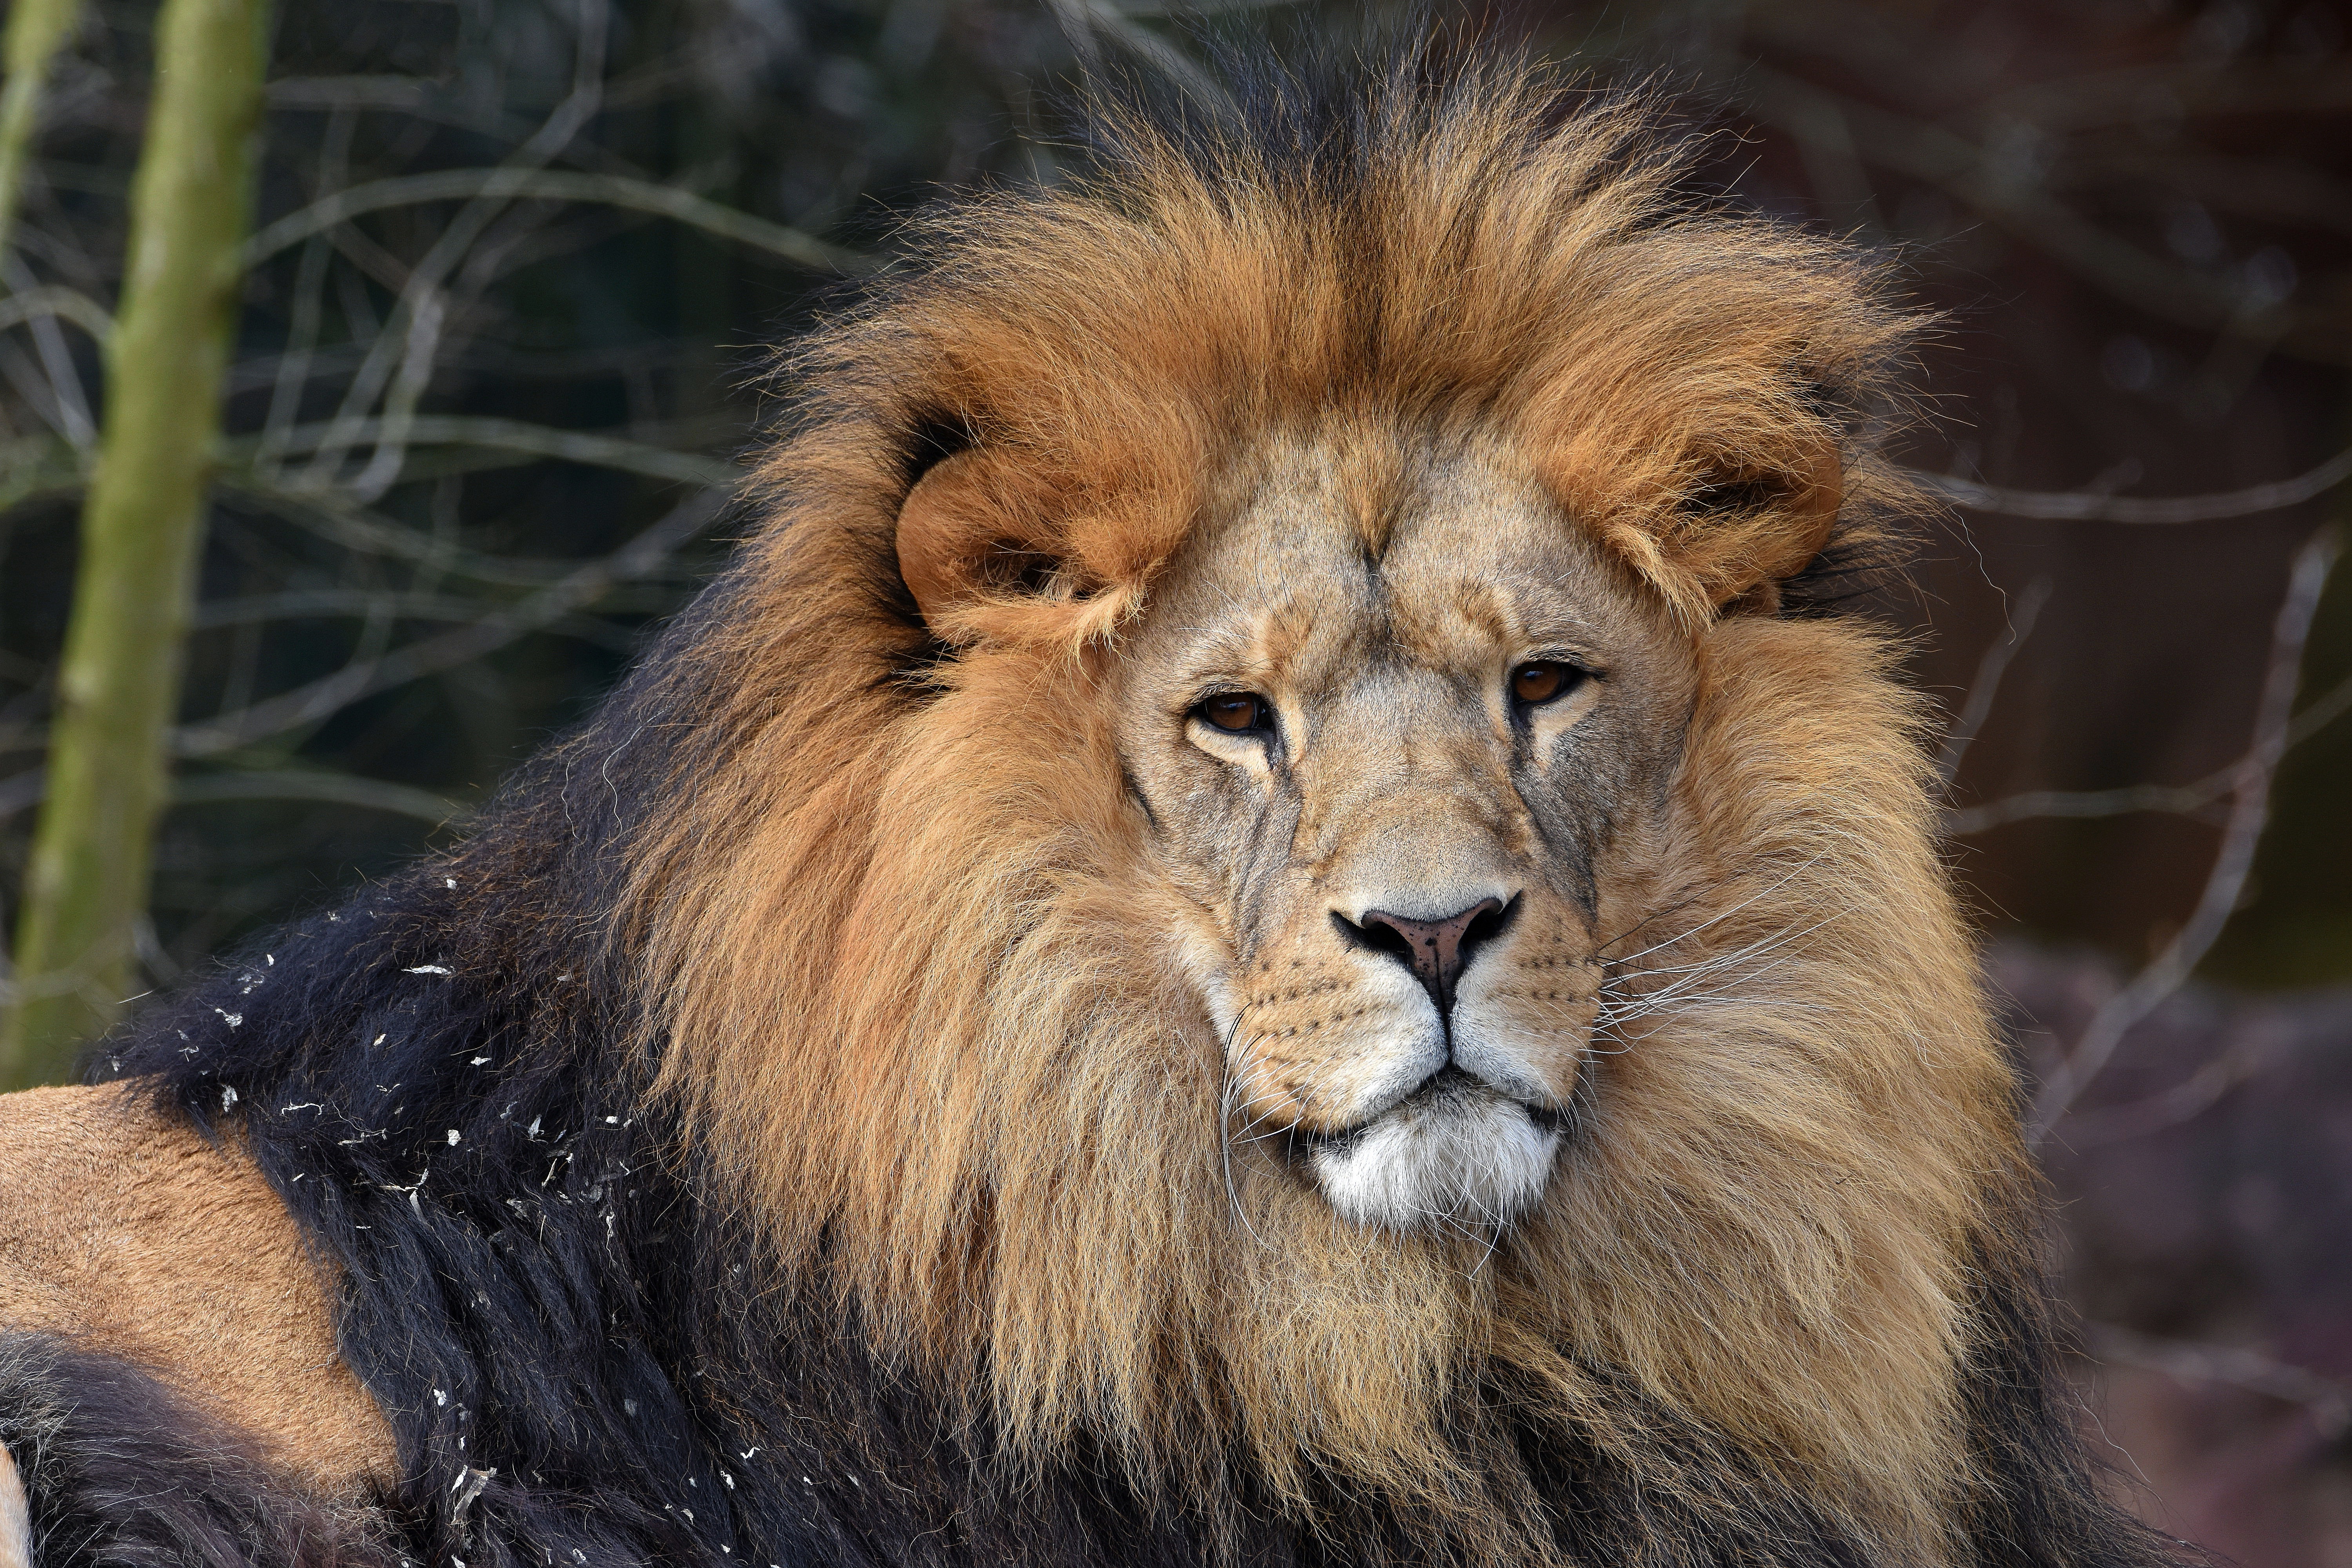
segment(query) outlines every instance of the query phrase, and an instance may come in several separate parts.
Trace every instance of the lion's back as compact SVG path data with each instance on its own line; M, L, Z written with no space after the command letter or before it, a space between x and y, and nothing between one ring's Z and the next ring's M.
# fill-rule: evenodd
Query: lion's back
M260 1455L322 1490L349 1493L394 1471L390 1427L336 1350L331 1281L308 1251L294 1221L253 1162L237 1149L213 1145L184 1121L163 1115L131 1085L35 1089L0 1097L0 1343L26 1344L26 1335L120 1358L153 1372L188 1401L250 1438Z

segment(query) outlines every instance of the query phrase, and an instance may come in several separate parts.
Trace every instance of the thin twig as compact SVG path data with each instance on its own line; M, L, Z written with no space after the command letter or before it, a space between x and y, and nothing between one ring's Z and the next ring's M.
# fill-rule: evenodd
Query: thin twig
M2239 903L2266 821L2272 781L2286 746L2304 648L2339 546L2334 530L2317 532L2296 555L2286 594L2276 616L2269 660L2249 752L2239 766L2230 816L2215 862L2194 910L2156 958L2101 1005L2044 1085L2033 1109L2032 1135L2038 1142L2105 1067L2126 1033L2181 984L2209 952Z
M79 290L61 285L50 284L28 288L0 299L0 331L40 318L63 318L78 327L102 344L111 333L114 321L105 307Z
M2259 1027L2231 1041L2223 1050L2184 1080L2157 1093L2126 1103L2076 1111L2068 1118L2064 1138L2069 1150L2076 1151L2143 1136L2189 1121L2220 1101L2230 1091L2259 1072L2271 1060L2275 1032Z
M57 322L58 311L28 312L24 321L32 338L58 411L60 433L78 448L90 448L97 443L98 426L80 372ZM0 250L0 277L4 277L11 292L32 292L37 285L31 272L15 254Z
M1946 739L1937 763L1937 776L1944 791L1949 793L1963 760L1988 718L2008 668L2029 637L2054 588L2051 579L2045 576L2034 579L2022 596L2005 636L1988 647L1981 656L1962 708Z
M417 414L407 422L406 441L413 446L449 445L480 447L632 472L665 481L731 487L744 471L727 458L681 452L631 439L493 416ZM330 421L297 426L283 432L273 450L287 455L325 450L335 445L370 445L384 437L385 422L362 418L341 425ZM242 467L250 461L259 444L256 437L224 442L224 462Z
M366 697L469 661L527 636L594 601L612 585L657 570L676 549L713 522L728 500L727 491L712 489L690 499L614 554L588 563L560 582L477 621L377 657L356 660L336 672L243 709L179 729L173 735L174 752L181 757L210 756L320 721Z
M385 331L377 337L354 376L334 420L334 432L306 468L301 482L322 489L337 483L343 452L356 443L345 432L363 420L387 387L421 389L430 378L444 310L443 282L514 197L499 180L492 179L453 217L410 271ZM541 170L594 119L602 107L603 76L610 16L604 0L579 0L572 89L531 136L507 157L493 174L515 178ZM361 499L372 501L396 479L414 407L413 395L404 407L396 396L380 427L375 457L362 477Z
M194 774L175 780L172 799L176 805L236 801L299 800L354 806L416 818L441 826L466 816L466 806L431 792L385 781L314 770L287 768L263 771Z
M369 211L494 194L514 200L540 200L614 206L666 217L806 267L855 274L873 269L876 258L818 239L805 232L747 214L687 190L617 174L548 170L523 172L484 167L393 177L363 184L324 198L264 227L247 247L248 265Z
M2171 525L2250 516L2302 504L2352 479L2352 448L2347 448L2312 469L2293 478L2231 491L2180 497L2118 497L2090 491L2030 491L1990 486L1959 477L1913 471L1912 479L1969 510L2005 516L2057 521L2095 521L2137 524Z
M1940 187L2008 231L2127 302L2156 315L2198 328L2278 333L2283 350L2308 358L2340 363L2347 355L2341 319L2326 310L2265 303L2249 316L2244 290L2185 266L2177 265L2110 230L2053 196L2038 180L2020 174L1998 149L1979 144L1942 126L1828 91L1750 59L1726 59L1718 71L1736 100L1760 119L1800 135L1821 113L1824 101L1843 111L1856 145L1877 165Z
M2158 1338L2108 1323L2090 1325L2090 1348L2097 1360L2147 1368L2186 1382L2228 1384L2307 1408L2324 1437L2334 1440L2352 1428L2352 1392L2345 1384L2247 1348Z
M2242 764L2233 762L2201 779L2182 785L2142 784L2094 791L2043 791L2023 792L1973 806L1954 809L1946 815L1946 832L1963 837L2019 821L2045 817L2099 818L2146 811L2196 815L2231 793ZM2286 733L2286 750L2292 751L2352 710L2352 676L2347 676L2296 714Z

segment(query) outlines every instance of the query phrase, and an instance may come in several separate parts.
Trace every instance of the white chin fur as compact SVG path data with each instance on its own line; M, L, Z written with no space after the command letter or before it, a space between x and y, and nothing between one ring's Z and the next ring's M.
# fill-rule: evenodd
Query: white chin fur
M1533 1205L1546 1188L1559 1135L1537 1124L1520 1105L1495 1095L1456 1093L1399 1105L1349 1139L1316 1149L1312 1168L1328 1201L1342 1216L1355 1223L1404 1230L1424 1223L1499 1227Z

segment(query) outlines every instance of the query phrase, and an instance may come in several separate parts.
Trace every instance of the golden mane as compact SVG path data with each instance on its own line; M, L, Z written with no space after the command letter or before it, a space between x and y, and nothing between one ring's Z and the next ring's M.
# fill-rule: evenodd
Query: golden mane
M1537 1499L1486 1459L1532 1411L1676 1488L1702 1512L1781 1487L1901 1562L1950 1557L1969 1463L1955 1391L1973 1342L1965 1277L2021 1171L2008 1085L1937 854L1915 704L1892 682L1884 642L1838 622L1718 613L1818 551L1791 497L1836 483L1850 529L1900 496L1855 429L1912 324L1844 247L1681 195L1686 166L1642 101L1600 97L1570 110L1541 82L1490 68L1439 90L1396 84L1373 95L1367 123L1285 158L1208 128L1185 138L1125 123L1108 174L1066 190L985 196L919 227L914 266L793 358L805 407L761 473L770 511L680 678L711 704L676 780L674 814L632 857L625 918L644 950L661 1076L784 1286L856 1316L883 1352L1032 1455L1091 1444L1143 1482L1210 1489L1228 1462L1260 1466L1282 1505L1310 1510L1371 1489L1402 1500L1465 1555L1545 1559ZM1110 741L1101 678L1224 473L1276 432L1476 427L1516 442L1554 495L1663 599L1697 647L1703 682L1665 824L1600 865L1609 1031L1547 1202L1501 1239L1359 1229L1225 1134L1221 1045L1166 936L1176 922ZM899 575L898 510L930 457L971 447L994 463L944 549L971 571L972 589L927 625Z

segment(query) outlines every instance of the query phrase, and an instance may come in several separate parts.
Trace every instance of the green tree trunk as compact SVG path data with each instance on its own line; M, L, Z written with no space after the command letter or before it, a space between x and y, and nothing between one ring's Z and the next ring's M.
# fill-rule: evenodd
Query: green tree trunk
M15 1003L0 1037L0 1089L55 1079L65 1075L76 1046L113 1022L130 983L135 926L146 904L155 825L166 794L168 730L176 713L183 653L240 276L240 248L250 222L253 153L267 57L268 0L164 0L156 26L157 79L131 197L128 267L115 330L107 348L106 409L99 460L82 518L80 558L63 659L43 802L18 925Z
M5 252L10 237L37 123L42 93L51 60L68 34L77 8L77 0L13 0L5 38L5 82L0 82L0 252Z

